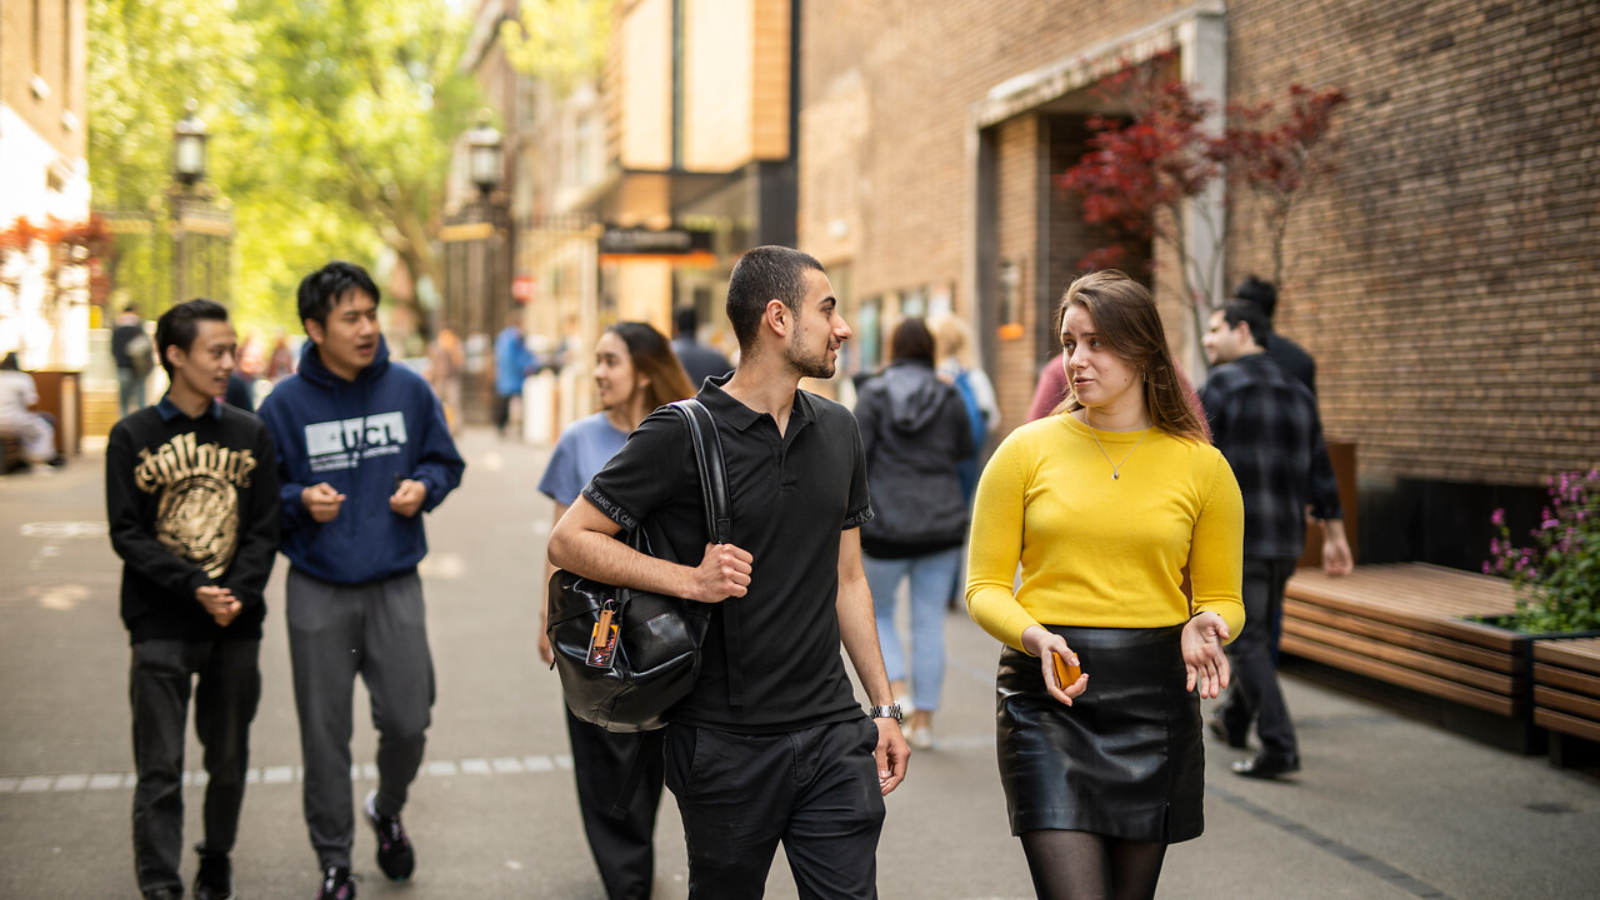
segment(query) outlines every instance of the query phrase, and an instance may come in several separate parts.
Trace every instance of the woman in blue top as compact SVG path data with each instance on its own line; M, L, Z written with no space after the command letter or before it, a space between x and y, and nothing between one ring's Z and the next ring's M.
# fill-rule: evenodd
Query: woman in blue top
M566 712L580 808L589 844L611 900L649 900L653 877L653 830L664 779L658 732L615 734L580 720ZM647 323L621 322L606 329L596 345L594 375L599 403L605 410L575 422L562 433L537 489L555 502L552 523L560 519L592 476L623 446L628 434L659 406L695 395L693 388L667 339ZM621 787L636 756L644 768L636 791L624 801L622 818L609 813L618 802ZM546 665L554 660L547 632L547 601L541 615L539 650ZM544 583L547 587L554 568L547 562Z

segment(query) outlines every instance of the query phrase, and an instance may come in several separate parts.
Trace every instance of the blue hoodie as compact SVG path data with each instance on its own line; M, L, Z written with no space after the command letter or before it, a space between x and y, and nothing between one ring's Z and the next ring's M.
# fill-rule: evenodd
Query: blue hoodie
M438 401L423 378L405 367L390 365L387 344L381 340L372 363L349 382L329 371L314 345L304 354L297 374L277 385L258 411L271 433L277 452L280 484L282 551L295 567L316 578L343 585L367 584L409 571L427 554L422 512L408 519L390 510L389 501L400 478L419 480L428 488L421 512L433 510L460 482L465 465L454 444ZM315 522L302 504L301 490L324 481L346 496L338 515L328 523Z

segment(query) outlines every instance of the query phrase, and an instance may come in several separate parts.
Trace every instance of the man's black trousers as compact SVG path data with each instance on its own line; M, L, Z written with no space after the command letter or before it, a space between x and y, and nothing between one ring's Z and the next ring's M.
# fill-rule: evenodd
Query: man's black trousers
M133 644L129 691L133 726L133 744L137 775L132 817L136 871L140 889L146 894L164 888L183 890L179 870L183 840L182 778L189 699L193 692L197 736L204 750L204 767L208 775L203 812L205 848L228 853L234 847L248 764L248 731L257 709L261 690L258 640L198 641L152 639ZM191 689L191 679L198 674L198 687Z
M750 900L761 897L778 843L782 842L802 900L870 900L877 897L875 855L885 813L874 754L879 732L873 720L863 718L774 735L744 735L675 724L667 728L665 782L677 799L685 832L690 872L690 900Z
M1232 661L1233 686L1219 714L1231 733L1246 734L1253 718L1264 755L1280 760L1298 756L1297 740L1278 679L1275 660L1279 632L1271 625L1281 617L1286 582L1294 573L1297 561L1292 559L1268 559L1245 557L1243 571L1243 600L1246 618L1241 633L1228 648Z
M662 736L660 732L615 734L581 720L566 711L580 811L589 843L609 900L649 900L652 892L654 831L663 783ZM639 765L638 781L628 798L620 796L633 766Z

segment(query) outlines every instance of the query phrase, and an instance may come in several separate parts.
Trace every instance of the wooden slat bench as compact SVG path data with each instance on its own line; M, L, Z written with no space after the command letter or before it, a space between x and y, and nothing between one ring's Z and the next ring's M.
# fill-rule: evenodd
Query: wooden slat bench
M1536 640L1534 644L1534 723L1557 734L1569 736L1593 743L1600 743L1600 638ZM1552 762L1562 765L1565 748L1561 740L1555 738L1551 745Z
M1320 663L1512 719L1527 718L1530 694L1528 640L1511 632L1464 620L1464 616L1499 616L1514 612L1515 602L1509 581L1421 563L1360 566L1347 576L1332 579L1318 570L1302 569L1289 581L1285 598L1282 650Z

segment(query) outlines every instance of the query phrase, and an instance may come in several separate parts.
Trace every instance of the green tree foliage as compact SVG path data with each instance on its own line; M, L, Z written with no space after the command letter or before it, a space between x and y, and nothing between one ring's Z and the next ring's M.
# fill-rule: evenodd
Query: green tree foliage
M451 141L464 130L477 101L475 85L455 64L466 33L464 19L440 0L90 0L89 118L91 179L96 206L162 210L162 195L171 183L172 129L189 97L197 100L212 137L207 178L232 205L235 221L234 304L238 317L251 324L296 323L293 289L305 272L336 256L370 265L387 244L417 276L439 277L428 239L443 194ZM151 272L118 272L118 283L134 287L164 283ZM158 254L130 255L138 265L157 270L165 262Z
M525 0L520 5L520 22L502 22L500 36L508 60L514 69L549 85L562 96L581 82L599 76L610 36L611 0Z

